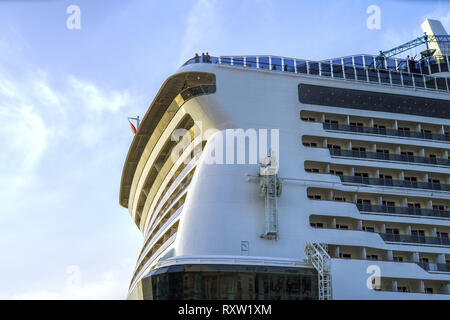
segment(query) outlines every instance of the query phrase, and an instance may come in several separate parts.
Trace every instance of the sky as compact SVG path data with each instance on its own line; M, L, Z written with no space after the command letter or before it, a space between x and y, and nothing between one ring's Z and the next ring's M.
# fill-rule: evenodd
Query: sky
M195 53L208 52L212 55L275 55L315 60L363 53L376 54L422 35L420 25L427 17L440 20L450 33L450 1L416 0L361 1L338 0L333 1L271 0L127 0L0 0L0 299L124 299L143 240L127 209L119 206L119 192L121 172L133 135L127 121L128 116L144 115L163 82ZM80 28L68 29L66 20L73 21L72 11L66 12L70 4L80 8ZM380 9L379 28L368 28L367 21L373 13L368 8L373 4Z

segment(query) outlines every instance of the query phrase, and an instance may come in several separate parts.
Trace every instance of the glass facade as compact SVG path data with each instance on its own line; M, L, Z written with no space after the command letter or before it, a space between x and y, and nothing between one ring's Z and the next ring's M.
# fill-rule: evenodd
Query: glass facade
M184 65L196 63L205 63L222 64L287 72L299 73L329 77L338 79L362 81L382 85L410 87L422 89L426 89L446 91L450 91L450 86L446 78L432 76L441 72L448 72L449 56L441 56L435 59L433 57L417 61L369 55L358 55L352 56L320 61L312 61L281 57L269 56L243 56L221 57L195 57L187 61Z
M318 299L318 293L317 272L311 268L292 268L261 266L229 265L204 265L179 265L160 268L151 272L148 276L142 279L143 297L147 300L307 300Z
M299 94L299 102L306 104L311 104L338 107L367 110L407 114L431 117L450 119L450 101L444 100L410 96L406 95L388 94L362 90L346 89L305 84L299 84L298 88Z

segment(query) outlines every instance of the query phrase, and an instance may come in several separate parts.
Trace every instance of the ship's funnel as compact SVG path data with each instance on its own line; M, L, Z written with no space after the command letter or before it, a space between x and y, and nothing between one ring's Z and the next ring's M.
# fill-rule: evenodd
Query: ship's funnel
M428 47L430 51L434 50L433 54L436 58L447 55L450 55L450 49L449 42L445 41L439 41L433 36L442 36L447 35L447 33L441 22L439 20L427 19L421 24L422 31L427 35L430 40L428 42Z

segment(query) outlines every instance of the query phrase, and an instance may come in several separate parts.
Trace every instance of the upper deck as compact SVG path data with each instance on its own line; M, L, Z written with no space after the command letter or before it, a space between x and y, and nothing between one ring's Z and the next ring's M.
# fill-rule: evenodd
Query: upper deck
M376 84L413 88L420 90L443 92L450 92L449 63L449 56L441 56L436 59L422 59L418 61L370 55L355 55L319 61L306 60L275 56L223 56L217 57L211 56L195 57L187 61L183 66L195 63L208 63L261 69L334 78L344 80L357 81Z

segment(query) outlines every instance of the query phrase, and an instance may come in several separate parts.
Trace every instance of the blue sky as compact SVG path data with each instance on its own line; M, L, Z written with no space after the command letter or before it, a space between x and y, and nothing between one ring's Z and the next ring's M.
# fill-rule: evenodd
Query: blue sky
M393 47L421 35L420 25L426 17L439 19L450 32L450 1L372 1L192 0L181 1L119 0L34 0L0 0L0 250L0 299L125 299L132 271L142 243L142 237L130 218L127 210L118 205L118 197L121 172L132 136L126 117L144 114L164 80L196 52L208 51L212 55L268 54L310 59L319 59L361 53L373 53ZM66 8L73 3L81 8L81 30L68 30ZM378 5L381 10L381 30L371 30L366 27L368 5Z

